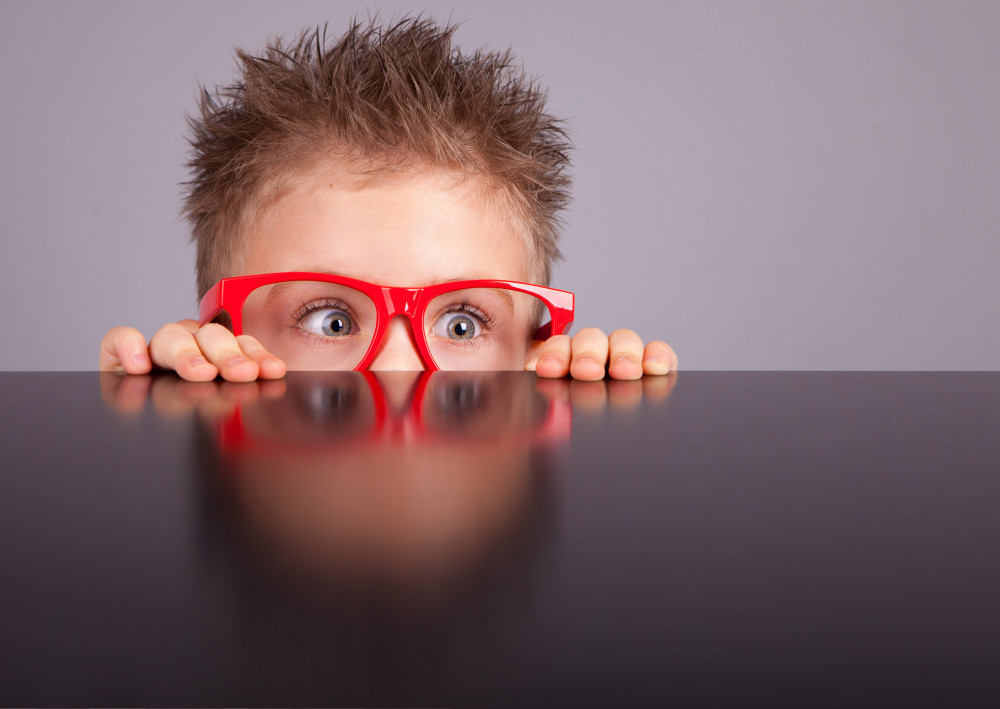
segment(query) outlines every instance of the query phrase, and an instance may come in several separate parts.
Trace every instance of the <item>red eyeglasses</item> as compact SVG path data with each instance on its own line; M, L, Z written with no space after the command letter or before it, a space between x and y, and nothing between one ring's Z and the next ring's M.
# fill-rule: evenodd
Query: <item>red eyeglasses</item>
M366 370L375 358L391 319L398 315L409 319L417 348L428 370L522 370L530 341L566 333L573 322L574 300L573 293L536 285L503 280L471 280L443 283L421 288L387 287L341 276L307 272L289 272L226 278L215 284L203 297L199 313L202 326L225 312L230 318L234 334L252 335L293 370Z

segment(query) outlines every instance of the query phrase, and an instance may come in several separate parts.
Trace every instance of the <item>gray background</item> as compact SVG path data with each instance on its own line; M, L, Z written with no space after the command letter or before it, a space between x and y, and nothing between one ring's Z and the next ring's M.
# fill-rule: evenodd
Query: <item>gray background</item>
M569 119L574 141L576 188L554 284L578 293L577 326L631 327L647 338L664 338L678 350L682 369L857 369L1000 370L1000 219L1000 2L943 1L542 3L537 0L402 3L286 2L5 2L0 3L0 123L2 260L0 264L1 369L95 369L98 343L109 326L129 323L150 336L162 323L195 314L193 251L178 213L185 152L184 113L194 110L197 82L213 85L232 77L232 48L259 49L267 38L327 21L336 35L354 13L416 11L464 22L457 36L462 46L512 47L550 89L552 111Z

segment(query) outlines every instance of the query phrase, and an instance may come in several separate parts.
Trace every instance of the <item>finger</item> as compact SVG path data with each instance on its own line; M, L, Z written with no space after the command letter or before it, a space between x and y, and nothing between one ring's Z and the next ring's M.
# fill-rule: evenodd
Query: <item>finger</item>
M202 327L195 333L194 338L207 359L218 368L220 374L225 380L235 382L246 382L255 380L259 373L259 365L244 354L235 336L222 325L211 323Z
M524 371L535 371L540 352L545 342L536 340L530 343L528 351L525 357Z
M672 371L676 371L678 367L678 361L677 356L673 349L666 343L661 341L652 341L646 345L642 360L642 366L645 374L656 375L664 375Z
M180 323L171 323L161 328L151 340L149 350L153 363L160 367L175 371L184 379L190 381L209 381L214 379L218 373L218 369L205 358L193 334Z
M609 363L608 372L611 378L621 380L636 380L641 378L643 374L643 342L633 330L619 329L611 333L609 337Z
M585 328L572 338L572 361L570 367L570 374L575 379L586 381L595 381L603 379L605 375L609 349L609 341L607 336L600 330L596 328Z
M259 370L258 378L263 379L280 379L285 375L287 368L284 362L276 356L268 352L256 338L248 335L241 335L236 337L237 343L244 354L258 364Z
M572 342L568 335L558 335L548 339L539 349L535 365L536 374L540 377L551 378L559 378L564 377L570 372L570 362Z
M151 364L146 345L145 337L136 329L128 327L115 327L108 331L101 343L99 359L99 371L111 371L122 370L130 374L147 374L151 369Z
M180 325L189 331L192 335L195 334L200 327L198 321L191 319L183 319L177 322L177 324Z

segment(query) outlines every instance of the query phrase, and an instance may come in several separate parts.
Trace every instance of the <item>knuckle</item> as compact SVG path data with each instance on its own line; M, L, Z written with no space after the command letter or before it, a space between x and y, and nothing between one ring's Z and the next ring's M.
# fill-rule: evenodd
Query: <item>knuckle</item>
M217 323L209 323L199 328L196 336L209 337L213 339L222 339L235 338L229 330L222 325Z
M588 327L579 331L575 338L587 339L590 338L606 338L604 332L598 328L594 327Z
M541 351L560 350L565 348L571 343L571 338L567 335L557 335L548 339L542 346Z
M190 333L183 326L178 323L168 323L160 328L154 336L154 340L161 340L167 337L182 337L186 335L190 336Z
M254 337L250 335L240 335L235 337L235 338L241 349L245 352L258 352L266 350L261 343Z
M641 344L641 339L635 331L628 329L615 329L609 336L609 340L618 343L637 343Z

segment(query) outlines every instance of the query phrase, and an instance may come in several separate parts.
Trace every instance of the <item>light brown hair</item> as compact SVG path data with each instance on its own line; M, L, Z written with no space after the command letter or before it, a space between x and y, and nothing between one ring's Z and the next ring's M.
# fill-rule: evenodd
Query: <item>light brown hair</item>
M477 51L467 56L451 43L456 27L416 17L382 27L376 18L363 25L355 21L343 36L328 42L325 27L305 32L292 41L273 39L259 56L237 51L240 74L234 84L202 93L199 117L189 117L192 179L188 182L184 210L197 246L197 274L199 297L238 266L244 235L255 217L294 185L297 176L331 158L346 160L367 174L418 166L454 170L478 178L503 203L499 206L525 236L537 281L547 286L553 262L560 257L557 245L559 213L569 200L568 141L561 122L546 112L546 93L516 65L511 52Z

